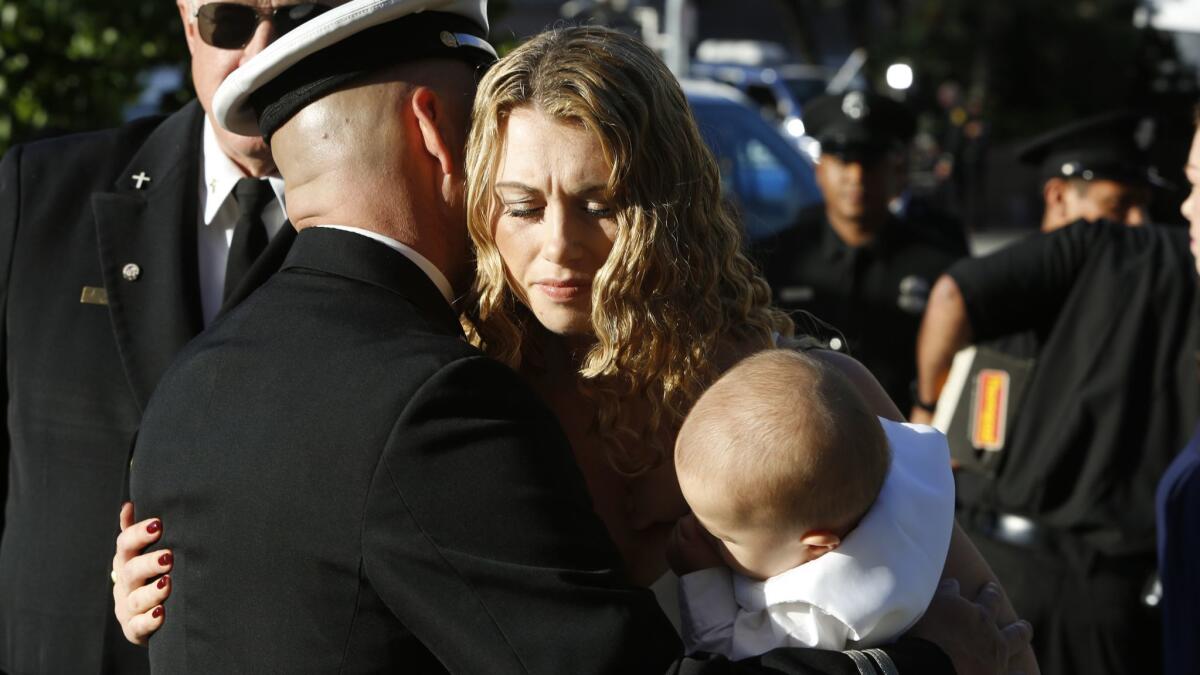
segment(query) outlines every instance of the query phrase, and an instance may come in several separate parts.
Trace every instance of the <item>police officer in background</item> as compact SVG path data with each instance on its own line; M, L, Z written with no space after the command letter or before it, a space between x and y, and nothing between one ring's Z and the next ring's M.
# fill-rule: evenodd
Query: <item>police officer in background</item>
M935 285L918 339L919 397L934 402L956 352L967 345L1023 332L1033 336L1038 357L1002 452L986 473L961 471L958 478L959 519L1003 583L1018 613L1035 625L1033 645L1043 673L1135 674L1161 672L1161 626L1152 591L1155 562L1154 489L1175 452L1186 443L1200 410L1200 390L1195 373L1198 336L1196 278L1186 230L1159 226L1127 227L1141 220L1144 165L1128 165L1110 144L1065 146L1067 133L1035 151L1061 174L1047 180L1047 225L1053 230L988 256L956 262ZM1080 221L1054 229L1067 206L1120 220ZM924 411L914 406L912 421L928 421Z
M1166 185L1152 164L1146 149L1152 139L1154 124L1152 120L1129 111L1110 111L1048 131L1029 141L1017 150L1017 157L1024 163L1038 168L1042 177L1043 213L1040 231L1047 234L1079 220L1092 222L1103 220L1132 227L1141 226L1148 222L1147 211L1154 187ZM1012 333L986 343L987 347L1018 358L1031 359L1038 355L1038 336L1028 332ZM926 410L933 404L914 399L918 408Z
M899 170L916 127L914 115L901 103L877 94L855 91L846 94L816 98L807 106L804 119L810 133L820 142L821 151L815 174L825 202L801 213L796 224L755 246L777 305L789 310L806 310L837 327L847 336L849 352L870 369L902 411L911 404L910 385L915 374L914 353L916 334L933 280L966 251L889 211L889 202L897 193Z
M1153 129L1153 121L1128 111L1117 111L1099 115L1055 129L1029 142L1017 152L1021 162L1039 167L1043 178L1044 211L1041 226L1043 232L1053 231L1080 219L1095 221L1103 219L1130 226L1139 226L1147 223L1147 210L1153 186L1162 184L1146 152Z

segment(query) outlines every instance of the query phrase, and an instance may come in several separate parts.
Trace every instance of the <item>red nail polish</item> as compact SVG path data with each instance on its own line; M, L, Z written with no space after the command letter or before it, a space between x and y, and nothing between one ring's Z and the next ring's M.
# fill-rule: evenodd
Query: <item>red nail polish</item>
M164 611L163 607L161 605L154 608L152 612L152 618L158 618L162 616Z
M158 589L164 589L168 582L168 577L163 575L158 581L156 585Z
M172 554L168 552L161 555L158 559L159 565L164 566L170 566L173 560Z
M160 521L155 520L148 524L146 529L149 534L154 534L160 531L161 527Z

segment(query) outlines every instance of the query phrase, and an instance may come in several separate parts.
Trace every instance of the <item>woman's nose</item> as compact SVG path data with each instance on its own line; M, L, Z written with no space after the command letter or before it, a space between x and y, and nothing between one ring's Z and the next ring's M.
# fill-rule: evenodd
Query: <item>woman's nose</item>
M580 223L563 207L547 207L544 225L546 234L543 247L543 256L551 262L562 263L578 259L583 251L579 237L580 233Z

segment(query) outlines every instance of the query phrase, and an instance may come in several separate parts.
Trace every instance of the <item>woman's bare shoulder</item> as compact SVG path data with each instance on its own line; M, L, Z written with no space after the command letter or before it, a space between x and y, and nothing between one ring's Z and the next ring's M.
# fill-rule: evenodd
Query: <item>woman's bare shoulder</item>
M906 421L895 404L882 388L878 381L863 364L850 356L833 350L818 349L809 352L810 356L818 359L837 370L850 380L875 415L894 421Z

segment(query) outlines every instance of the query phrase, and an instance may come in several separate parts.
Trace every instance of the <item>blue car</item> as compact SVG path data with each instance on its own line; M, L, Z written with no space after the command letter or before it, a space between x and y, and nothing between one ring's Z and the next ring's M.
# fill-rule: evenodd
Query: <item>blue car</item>
M748 243L760 240L792 225L801 210L822 201L810 161L771 124L764 120L753 103L733 87L709 81L685 80L683 86L703 137L718 160L722 177L722 190L742 216Z

